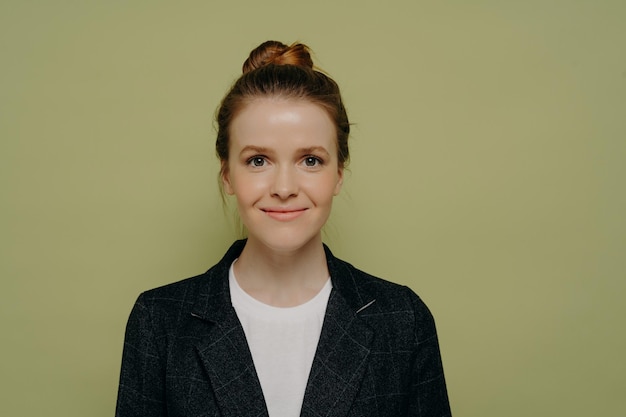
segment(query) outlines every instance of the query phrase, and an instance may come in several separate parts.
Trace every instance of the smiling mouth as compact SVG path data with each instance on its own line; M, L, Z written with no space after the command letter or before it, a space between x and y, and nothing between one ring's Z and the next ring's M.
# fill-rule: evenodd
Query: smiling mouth
M276 209L263 209L262 211L267 214L271 218L280 221L288 221L293 220L304 214L307 209L286 210Z

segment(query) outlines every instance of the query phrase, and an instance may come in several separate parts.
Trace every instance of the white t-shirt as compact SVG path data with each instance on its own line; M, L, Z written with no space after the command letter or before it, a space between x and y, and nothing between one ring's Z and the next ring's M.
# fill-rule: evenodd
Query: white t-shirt
M300 415L305 390L312 363L316 350L332 285L329 279L319 293L311 300L298 306L285 308L275 307L262 303L243 291L236 281L232 264L229 273L230 292L232 303L244 330L264 396L270 417L291 417Z

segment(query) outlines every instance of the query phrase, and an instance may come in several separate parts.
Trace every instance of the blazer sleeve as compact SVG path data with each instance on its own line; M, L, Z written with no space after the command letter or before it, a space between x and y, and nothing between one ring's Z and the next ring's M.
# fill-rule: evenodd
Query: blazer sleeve
M150 306L143 293L137 300L131 312L127 325L124 344L116 411L116 417L143 417L147 416L156 417L167 416L165 397L165 362L158 348L158 338L156 333Z
M408 415L418 417L442 417L451 416L450 408L434 319L428 308L423 302L413 291L409 290L415 316L415 327L414 331L415 341L415 351L412 369L411 391Z

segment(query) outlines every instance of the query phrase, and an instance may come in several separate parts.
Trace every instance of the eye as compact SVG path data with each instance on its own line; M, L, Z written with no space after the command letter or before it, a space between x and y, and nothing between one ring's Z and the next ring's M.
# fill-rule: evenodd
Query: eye
M255 167L260 167L264 166L266 161L264 157L260 156L255 156L249 159L248 158L247 164L252 166Z
M315 167L322 164L322 160L320 158L313 156L307 156L308 157L305 157L303 163L304 161L305 166L310 167Z

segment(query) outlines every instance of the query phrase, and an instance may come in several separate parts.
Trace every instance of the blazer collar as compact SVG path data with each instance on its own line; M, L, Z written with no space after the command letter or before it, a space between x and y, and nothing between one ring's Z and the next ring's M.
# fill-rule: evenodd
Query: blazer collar
M241 253L245 245L245 240L238 240L231 246L221 260L204 274L208 281L202 288L196 299L192 312L193 316L209 321L217 323L224 321L232 308L229 289L228 278L229 269L232 263Z
M343 416L347 414L359 387L365 371L373 337L373 331L357 314L375 301L361 288L353 273L353 268L334 257L328 247L324 246L333 289L330 296L320 337L307 384L301 416ZM233 244L219 263L205 273L208 281L197 298L192 311L192 316L214 324L196 347L214 389L214 394L224 416L267 416L267 410L260 385L243 329L231 304L228 281L228 271L231 264L239 255L245 245L245 239Z
M197 297L192 311L194 316L214 322L220 322L226 313L225 305L231 305L228 281L228 272L231 264L241 253L247 240L243 239L234 242L220 261L206 273L208 284ZM333 288L344 300L348 309L352 310L354 315L376 300L362 288L353 273L354 268L334 257L330 249L324 244L327 264Z

